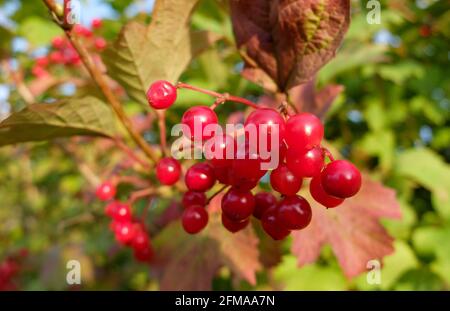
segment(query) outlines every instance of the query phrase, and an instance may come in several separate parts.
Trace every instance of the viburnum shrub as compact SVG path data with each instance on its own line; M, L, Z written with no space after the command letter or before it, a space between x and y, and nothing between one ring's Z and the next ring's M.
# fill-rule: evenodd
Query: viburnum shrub
M61 11L53 0L44 0L54 21L66 34L53 39L46 55L36 59L33 66L32 91L22 93L28 106L0 122L3 137L16 137L5 143L67 138L73 136L87 136L55 141L55 148L74 159L85 180L89 195L82 196L88 201L95 197L104 210L103 221L108 222L114 247L119 246L132 251L136 260L145 263L161 263L156 257L187 256L171 263L167 273L179 274L178 264L191 260L192 252L221 252L213 258L229 257L219 262L205 262L208 267L218 267L225 262L238 262L233 256L247 246L252 268L245 278L254 283L251 277L259 268L258 239L283 240L291 234L296 241L314 235L313 247L318 254L324 242L334 242L335 227L320 228L325 217L344 218L340 226L353 225L354 204L365 188L359 169L347 160L326 140L324 128L328 107L344 88L328 85L323 92L315 90L317 73L335 54L348 28L350 17L350 0L304 1L264 1L228 1L236 46L229 38L207 31L194 30L189 21L198 1L175 0L170 2L157 0L148 26L139 17L125 24L114 42L109 41L110 32L104 30L107 24L95 18L89 26L69 23L67 9ZM212 48L217 41L215 53L233 64L224 73L223 81L234 80L239 87L220 86L191 77L191 71L198 70L197 56L206 49ZM53 98L52 86L60 80L73 82L79 92L61 99ZM82 154L91 144L97 152L83 161ZM44 84L48 86L44 95L35 96L33 92ZM368 254L367 258L382 258L388 250ZM381 229L377 218L373 227L378 239ZM380 185L376 190L380 193L391 193ZM26 81L20 81L19 90L23 90ZM234 96L231 92L242 93L244 97ZM196 82L215 90L196 86ZM357 269L366 270L366 262ZM37 103L43 97L46 103Z

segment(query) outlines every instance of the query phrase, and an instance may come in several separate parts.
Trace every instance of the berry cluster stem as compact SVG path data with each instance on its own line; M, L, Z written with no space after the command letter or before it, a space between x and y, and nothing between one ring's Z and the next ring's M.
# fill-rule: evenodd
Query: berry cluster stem
M158 157L152 148L134 128L131 121L125 113L120 102L116 97L109 86L103 74L94 63L89 53L84 45L80 41L77 36L73 36L71 29L64 29L59 20L58 23L64 31L69 40L78 53L83 63L89 72L91 76L104 95L119 119L131 137L135 142L143 151L149 159L155 163L158 163ZM56 6L54 0L43 0L52 13L56 14Z
M213 105L212 109L214 109L217 105L225 102L230 101L243 104L258 110L259 106L257 104L251 101L241 97L231 95L227 93L224 93L224 94L205 89L190 85L182 82L178 82L176 86L178 88L188 89L212 96L217 98L216 102Z

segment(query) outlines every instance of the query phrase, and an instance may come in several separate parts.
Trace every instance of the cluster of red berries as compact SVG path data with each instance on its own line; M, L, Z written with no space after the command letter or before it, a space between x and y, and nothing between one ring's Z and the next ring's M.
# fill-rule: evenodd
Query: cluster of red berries
M256 130L256 140L239 143L237 135L232 136L225 134L217 135L213 132L203 131L210 125L218 125L218 119L214 110L206 106L196 106L187 110L182 117L182 122L191 132L186 136L194 142L199 137L193 135L196 127L201 129L201 142L207 142L203 145L205 157L208 161L204 163L196 163L187 170L185 177L185 184L189 190L183 197L184 214L181 221L187 233L197 233L207 225L208 215L204 207L207 202L205 192L211 189L217 182L231 187L222 198L222 221L225 228L232 232L236 232L246 227L252 214L261 221L264 230L275 240L283 239L293 230L300 230L308 226L312 217L311 207L306 199L298 195L305 178L312 178L310 185L310 193L317 202L328 208L336 207L346 199L355 195L361 187L361 174L353 164L344 160L334 160L330 152L321 146L324 133L324 128L321 122L315 115L308 113L282 116L278 111L270 108L257 108L247 118L244 125L244 136L249 133L245 130L252 125ZM166 81L158 81L151 85L147 93L149 104L156 109L166 109L174 103L177 97L177 88ZM260 179L269 171L262 168L262 164L269 161L260 156L259 147L262 139L267 139L266 143L271 155L277 154L279 166L271 168L270 180L271 188L282 195L279 201L272 193L263 192L255 195L250 191L258 185ZM165 157L157 166L157 176L162 184L171 185L177 182L181 174L181 167L177 160ZM280 143L276 146L271 145L274 134ZM227 156L232 149L232 157Z
M0 262L0 291L9 291L18 290L17 286L14 281L14 277L15 279L21 270L20 263L21 260L28 256L28 252L25 248L16 253L11 255L7 257L4 261Z
M36 58L35 63L31 70L33 75L38 78L44 77L50 73L48 71L51 65L78 66L81 64L81 60L77 52L66 37L56 37L53 38L50 52L44 56ZM95 35L95 30L101 28L103 22L99 19L94 19L91 23L91 29L88 28L79 24L76 24L73 29L74 33L85 41L86 46L99 52L105 49L107 44L106 40L103 37Z
M132 248L135 259L141 262L149 262L153 256L153 250L150 241L149 235L144 225L140 222L133 219L133 217L130 205L119 201L113 200L116 193L116 187L110 182L104 182L97 188L96 193L97 198L103 201L110 201L105 208L105 214L112 219L110 226L111 231L114 233L116 241L122 245L128 246Z

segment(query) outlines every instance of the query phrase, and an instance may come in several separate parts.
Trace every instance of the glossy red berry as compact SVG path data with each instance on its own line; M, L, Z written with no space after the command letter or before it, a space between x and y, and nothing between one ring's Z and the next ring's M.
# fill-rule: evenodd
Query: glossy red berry
M320 173L324 165L324 157L323 152L321 147L314 147L314 148L302 151L300 151L293 149L288 149L287 151L286 162L287 166L292 173L299 178L312 177Z
M156 168L156 173L157 177L161 184L166 185L172 185L176 183L179 179L181 174L181 165L176 159L169 157L160 160Z
M94 42L94 46L97 50L101 51L105 49L107 45L107 41L102 37L97 37L99 38L95 38Z
M230 185L232 182L232 174L230 168L226 167L214 167L214 174L218 182L222 184Z
M230 167L232 164L236 150L235 142L234 138L228 135L224 134L215 136L208 140L204 145L204 154L206 159L215 167Z
M120 203L116 203L115 207L112 209L111 213L111 217L115 220L119 222L130 222L132 218L131 208L128 204Z
M279 167L272 171L270 178L270 182L273 189L278 192L285 195L295 195L300 189L302 185L302 179L294 175L288 168L285 164L281 164Z
M269 108L260 108L253 111L247 118L245 125L246 129L250 125L254 125L256 128L257 140L259 143L264 142L261 138L266 138L266 150L270 150L271 146L271 136L278 136L278 144L281 144L284 138L285 132L285 122L283 118L280 113L273 109Z
M248 218L252 215L255 205L255 200L253 194L249 191L242 191L234 188L230 188L226 194L222 197L221 206L223 212L230 220L238 222L244 220Z
M344 202L344 199L335 197L330 195L326 193L321 184L321 175L319 174L312 178L312 179L310 183L310 192L315 201L319 203L328 208L332 208L336 207Z
M312 114L308 113L303 113L290 117L287 122L286 125L285 139L288 145L288 148L299 150L303 150L310 149L316 146L319 146L323 138L324 134L324 128L319 118Z
M239 231L244 229L249 223L249 218L246 219L242 221L235 221L229 218L226 214L222 213L222 215L221 217L223 226L229 231L233 233L235 233Z
M136 260L140 262L148 262L152 259L154 254L152 248L150 247L146 247L148 248L141 249L137 249L135 248L133 253Z
M97 187L96 191L96 195L99 200L106 201L113 199L116 194L116 189L115 185L108 181L105 181Z
M185 231L190 234L195 234L199 232L205 228L208 222L208 214L206 210L203 206L191 206L184 210L182 217L182 224Z
M310 205L307 200L300 196L290 196L285 198L278 203L278 210L280 222L282 226L290 230L299 230L304 228L308 226L311 221L312 215L312 211Z
M258 185L259 181L260 178L238 178L234 175L236 174L231 173L231 183L235 189L237 189L241 191L249 191L253 189Z
M94 18L91 22L91 26L94 30L95 29L101 28L103 23L101 19L97 18Z
M188 191L183 195L182 202L183 208L187 208L194 205L202 206L206 206L207 198L204 192Z
M260 192L255 195L255 208L253 214L257 219L261 219L262 216L265 211L273 207L277 204L277 200L275 196L271 193L267 192Z
M148 234L143 230L141 230L137 229L135 234L131 243L131 246L136 250L144 250L150 247L150 244Z
M262 167L262 161L259 156L256 148L256 144L252 144L251 142L248 142L244 144L236 144L237 148L235 159L233 160L231 168L232 174L232 178L236 180L243 179L260 179L266 172Z
M118 222L116 221L113 227L114 229L115 236L117 241L123 244L130 244L134 238L135 234L135 229L134 225L130 222Z
M159 80L150 85L146 95L149 105L155 109L166 109L173 105L176 100L177 96L177 90L175 86L169 82L164 80Z
M278 211L276 207L272 207L263 213L261 219L261 223L263 228L265 232L275 240L281 240L285 238L290 234L290 230L286 229L281 223L279 217Z
M321 182L322 186L326 193L333 196L340 198L348 198L353 196L360 190L361 186L361 174L357 168L351 163L345 160L337 160L328 164L321 174Z
M108 203L105 208L105 214L110 217L113 217L114 213L115 215L115 210L122 204L118 201L113 201L109 203Z
M216 180L214 174L214 170L209 164L205 163L197 163L189 168L185 176L185 183L189 190L194 191L204 192L210 189L214 184Z
M218 120L217 116L213 110L206 106L195 106L187 110L183 115L182 122L187 128L189 130L184 132L184 135L189 138L193 141L207 140L214 136L218 125Z

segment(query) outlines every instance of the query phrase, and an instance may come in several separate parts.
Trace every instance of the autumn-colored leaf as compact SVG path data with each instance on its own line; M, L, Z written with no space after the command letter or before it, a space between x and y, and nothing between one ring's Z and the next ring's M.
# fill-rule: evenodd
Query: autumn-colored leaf
M316 83L315 79L314 79L304 84L295 87L290 90L290 97L293 103L296 107L298 111L305 112L309 112L314 114L322 118L326 113L336 98L345 88L341 85L337 85L331 84L318 91L316 89Z
M364 176L361 190L355 197L348 199L339 207L332 209L327 209L319 204L315 203L313 199L308 197L313 209L313 218L311 223L306 229L292 233L293 239L292 252L297 256L299 267L316 261L324 244L330 244L346 276L350 278L366 271L367 262L373 259L381 259L394 251L392 238L380 223L380 218L390 218L397 219L401 218L400 206L396 199L394 191Z
M219 37L208 31L190 31L190 16L199 0L157 0L155 6L151 24L147 26L136 21L132 21L125 25L115 43L105 51L103 59L107 66L109 74L125 87L130 97L142 104L146 104L145 92L153 81L163 79L173 82L177 80L193 58L211 45Z
M250 78L254 81L262 81L267 85L266 75L273 80L281 91L285 91L299 84L309 81L323 65L333 58L348 28L350 20L350 0L282 0L278 1L262 0L235 0L230 3L232 16L233 28L238 46L242 51L246 65L243 75Z
M189 235L183 231L180 221L174 221L161 232L154 240L157 257L153 265L161 281L160 290L211 290L212 280L220 267L227 266L236 278L247 280L251 285L256 285L256 272L262 268L258 258L258 241L251 226L240 232L233 234L228 231L221 225L219 207L221 196L219 195L212 200L208 208L210 217L208 226L198 235Z
M84 97L86 98L64 100L59 102L48 104L33 104L26 107L22 110L14 113L0 123L0 146L22 142L46 140L54 138L80 135L109 137L114 135L115 123L113 114L110 108L102 101L94 97Z

